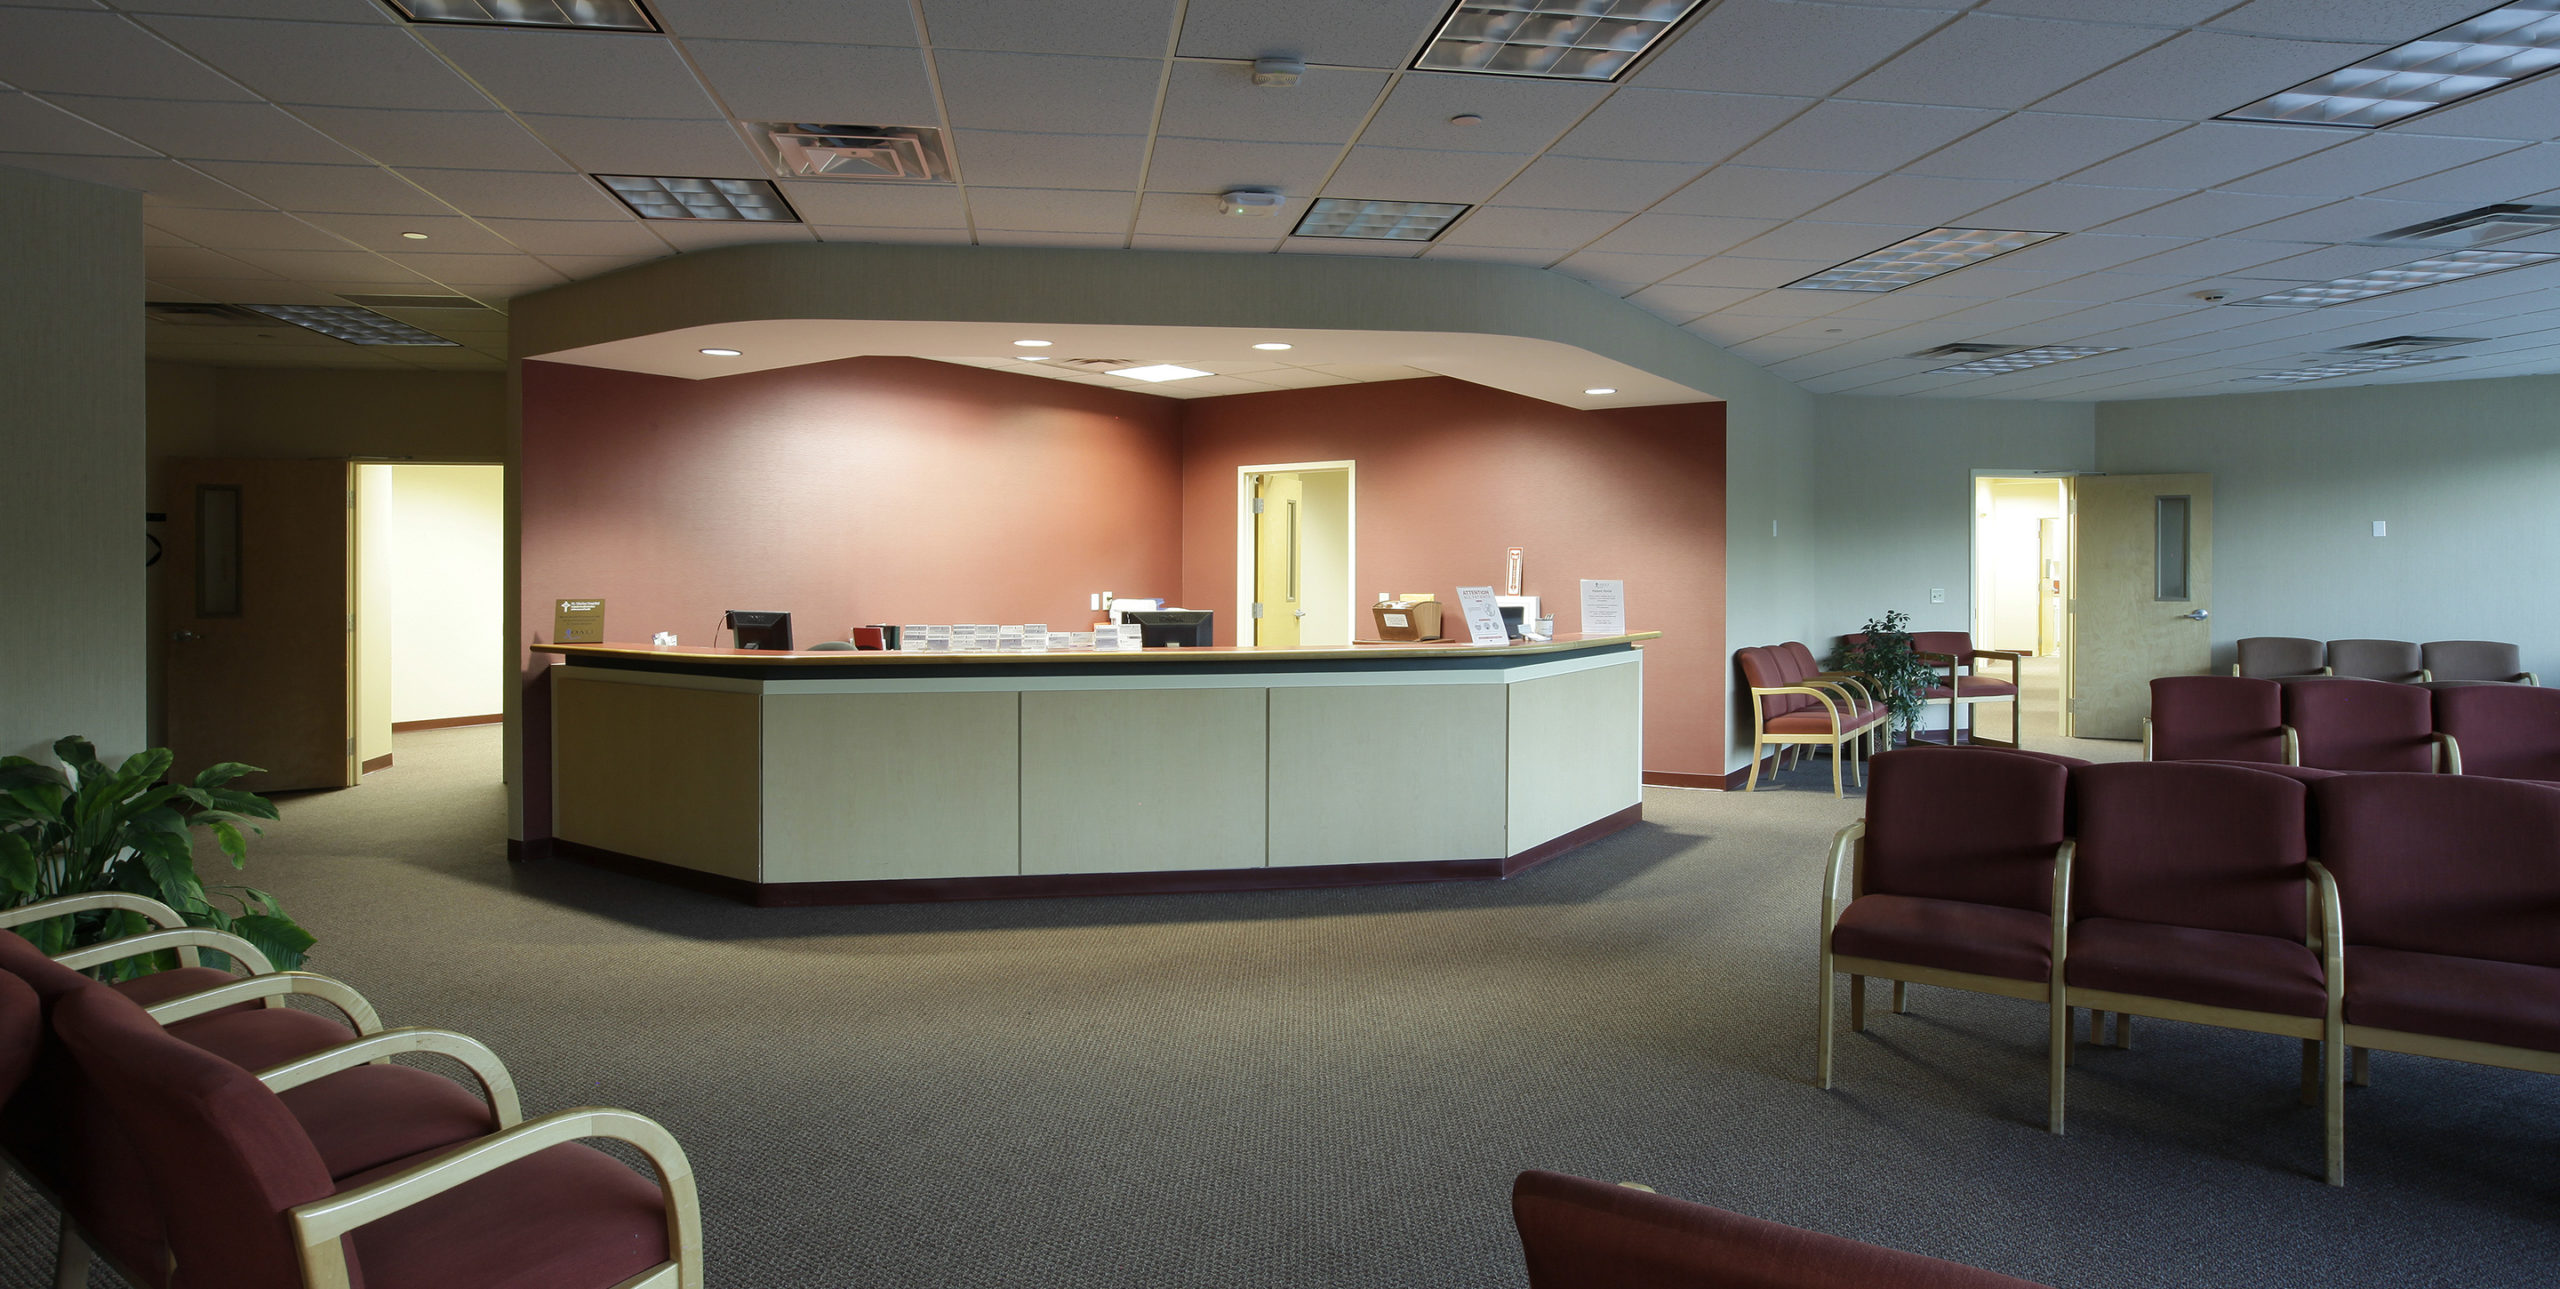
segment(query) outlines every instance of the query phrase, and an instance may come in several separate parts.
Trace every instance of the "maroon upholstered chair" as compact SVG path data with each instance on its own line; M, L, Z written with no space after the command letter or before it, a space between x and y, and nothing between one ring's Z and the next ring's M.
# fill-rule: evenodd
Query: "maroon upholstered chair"
M1913 632L1913 650L1943 669L1944 681L1926 690L1925 701L1947 703L1949 717L1948 742L1956 742L1960 714L1976 703L2002 701L2010 703L2011 729L2008 740L1985 739L1977 732L1971 735L1972 741L2013 748L2022 741L2022 706L2019 696L2023 653L1975 648L1968 632ZM1983 661L2005 661L2010 665L2007 679L1977 674Z
M1765 747L1797 745L1828 746L1831 750L1835 796L1843 795L1842 772L1844 757L1856 740L1883 729L1885 714L1880 706L1859 707L1864 691L1848 682L1825 679L1810 670L1810 651L1799 656L1782 646L1749 648L1738 651L1736 657L1753 700L1754 753L1745 791L1754 791Z
M2522 669L2520 649L2515 643L2465 640L2427 642L2421 646L2422 666L2435 682L2455 681L2539 685L2538 675Z
M2033 1283L1946 1261L1796 1228L1642 1190L1533 1169L1515 1179L1511 1203L1532 1289L1946 1289L2035 1289Z
M2066 863L2068 935L2060 954L2057 1011L2074 1006L2296 1037L2304 1042L2305 1073L2326 1052L2327 1174L2333 1185L2342 1181L2342 1105L2336 1077L2343 1060L2337 890L2309 864L2306 785L2294 779L2246 766L2135 762L2089 766L2071 775L2076 817L2075 850ZM2320 909L2319 924L2308 922L2306 905Z
M2443 762L2434 725L2433 693L2417 686L2341 677L2306 677L2281 681L2284 724L2294 734L2294 762L2316 768L2346 771L2427 773L2436 771Z
M674 1139L651 1120L621 1111L586 1108L543 1117L459 1147L441 1146L341 1179L294 1113L261 1078L165 1032L142 1009L106 990L77 991L56 1003L52 1025L84 1077L129 1128L161 1210L175 1283L190 1289L337 1289L355 1282L376 1289L476 1286L482 1289L697 1289L701 1283L698 1212L690 1169ZM577 1140L602 1137L637 1145L658 1176L654 1183Z
M2336 676L2405 683L2413 683L2432 679L2424 668L2422 647L2415 642L2375 639L2352 639L2327 641L2328 672Z
M2272 679L2296 676L2329 674L2326 644L2319 640L2289 637L2255 637L2238 639L2232 675L2244 677Z
M2281 687L2274 681L2254 678L2213 676L2161 677L2150 681L2151 709L2144 722L2144 759L2159 761L2211 760L2286 763L2294 761L2291 737L2283 724Z
M2527 686L2474 685L2433 691L2433 728L2444 737L2448 767L2455 774L2513 779L2560 780L2560 691Z
M2464 775L2344 775L2312 789L2324 866L2333 875L2346 918L2344 1040L2350 1045L2560 1075L2560 827L2560 790L2537 784Z
M1865 818L1842 829L1833 840L1823 887L1816 1083L1831 1087L1837 975L1850 975L1851 1029L1864 1029L1865 978L1871 976L2051 1003L2054 901L2061 873L2056 856L2068 850L2066 812L2071 768L2046 758L1975 749L1909 748L1876 757ZM1845 907L1839 899L1844 870L1854 879ZM2069 1014L2057 1009L2052 1023L2067 1030Z

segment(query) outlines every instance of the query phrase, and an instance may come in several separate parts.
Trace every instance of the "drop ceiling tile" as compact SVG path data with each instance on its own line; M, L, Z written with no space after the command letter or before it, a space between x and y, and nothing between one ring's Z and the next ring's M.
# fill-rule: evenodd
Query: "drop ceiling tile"
M942 184L812 180L781 182L780 189L806 223L844 226L965 228L964 198L957 186Z
M412 181L469 216L498 218L613 221L631 218L628 209L583 175L412 168L401 172Z
M2004 268L2000 263L1984 263L1898 288L1897 294L1980 300L2035 293L2081 276L2075 269L2029 271Z
M2173 32L2157 28L1973 14L1962 17L1841 90L1842 97L1865 100L1993 108L2021 108L2168 38Z
M206 161L191 163L201 171L279 207L294 210L390 214L442 214L451 213L432 196L401 180L395 172L375 166L341 165L297 165L250 162Z
M1288 231L1303 210L1284 211L1278 218L1230 216L1223 214L1216 199L1201 194L1150 192L1140 197L1135 228L1140 233L1216 238L1263 237L1262 227L1270 226L1274 240ZM1239 229L1240 223L1253 225L1248 229Z
M587 173L730 178L763 178L769 172L755 151L742 139L736 126L726 121L629 120L605 117L527 115L521 119L545 142Z
M2234 238L2217 238L2188 245L2125 263L2122 267L2129 272L2205 277L2223 274L2264 264L2296 253L2300 248L2290 244Z
M147 225L185 237L193 243L232 250L350 250L345 241L310 223L277 211L225 210L200 210L149 208L143 214Z
M979 0L920 0L926 30L937 51L976 50L1099 55L1162 54L1172 42L1176 0L1046 0L1034 5L988 5Z
M97 125L74 114L82 100L72 96L55 96L54 104L23 93L0 93L0 137L13 149L26 152L83 155L149 157L157 155L153 149ZM107 102L124 102L128 100L101 100Z
M2170 275L2123 272L2100 272L2073 275L2058 283L2031 291L2032 298L2088 304L2111 303L2137 298L2182 285L2196 279L2184 274Z
M266 270L228 254L199 247L146 247L143 254L144 272L155 278L174 280L210 278L253 278L272 275Z
M335 294L312 285L288 282L276 277L172 278L158 279L169 286L209 301L234 303L305 304L343 304ZM249 267L249 272L262 272Z
M2222 184L2227 188L2239 191L2336 198L2364 194L2512 151L2518 146L2510 141L2438 137L2397 133L2376 133L2354 138L2336 147Z
M1667 284L1674 285L1768 289L1780 287L1834 266L1838 261L1827 259L1759 259L1720 255L1665 279Z
M2184 245L2186 239L2132 236L2093 233L2057 238L2020 249L1988 262L2011 271L2059 271L2096 272Z
M390 256L401 266L437 281L482 284L506 284L533 287L557 284L567 280L565 275L529 255L517 254L458 254L427 253Z
M1824 316L1858 303L1859 293L1833 291L1780 289L1757 294L1754 298L1721 310L1717 316L1750 316L1772 318L1801 318Z
M1926 224L1877 224L1798 221L1782 225L1735 247L1735 253L1752 258L1779 259L1818 259L1837 264L1887 247L1929 230Z
M2094 227L2190 195L2182 189L2105 187L2055 182L2035 189L2013 199L1983 209L1970 216L1968 226L2033 231L2071 232Z
M1683 255L1692 260L1730 250L1781 227L1776 221L1644 213L1634 217L1591 244L1594 252L1648 255ZM1762 258L1785 258L1784 253L1774 252Z
M669 40L656 35L437 25L417 30L500 103L518 113L699 120L722 115Z
M254 97L218 73L119 15L58 9L0 8L0 81L27 91L214 101L245 101Z
M1744 163L1835 170L1893 170L1998 119L2002 113L1980 109L1918 106L1830 100L1815 106L1734 157Z
M605 255L537 255L543 263L561 272L572 280L583 280L625 267L658 259L674 252L662 244L652 253Z
M2465 205L2509 201L2551 189L2560 178L2560 145L2543 144L2519 149L2409 182L2375 190L2371 195L2379 199L2459 203Z
M1947 21L1949 15L1937 12L1904 12L1782 0L1728 0L1711 8L1664 49L1657 50L1629 82L1643 87L1771 94L1828 94L1922 38Z
M163 206L240 209L263 208L266 204L179 162L156 158L74 156L0 151L0 164L117 188L143 192L146 210Z
M1322 189L1326 195L1364 199L1474 204L1484 201L1529 163L1526 156L1476 152L1452 152L1363 146L1353 147Z
M1534 162L1498 193L1500 204L1547 208L1640 211L1697 176L1701 167L1685 163L1601 160L1549 155Z
M1160 133L1171 136L1268 142L1347 143L1359 129L1389 79L1382 73L1311 66L1296 88L1254 87L1246 65L1175 63L1166 88Z
M690 0L649 0L649 7L669 33L682 38L717 37L816 43L914 46L920 43L910 6L895 0Z
M176 233L155 227L146 221L143 231L143 244L148 247L172 247L195 246L195 242Z
M589 220L491 218L478 221L519 250L540 255L653 257L667 253L667 246L649 230L648 224L633 218Z
M1545 247L1509 247L1462 243L1448 240L1459 235L1456 229L1426 249L1424 258L1519 265L1543 269L1563 256L1564 251Z
M1091 235L1108 235L1116 239L1125 234L1134 215L1135 197L1131 193L1079 190L1012 189L972 187L966 195L971 222L983 233L988 230L1042 231Z
M954 133L954 160L961 178L973 186L1132 190L1137 186L1147 141L1143 136L1094 136L961 130Z
M942 118L932 91L924 53L916 48L726 40L690 40L683 46L732 117L747 121L940 126Z
M2205 24L2210 29L2257 35L2286 36L2319 40L2369 42L2396 46L2485 11L2484 0L2250 0Z
M310 284L395 283L414 284L424 282L423 276L372 253L360 251L310 251L241 250L236 257L267 271Z
M332 138L382 164L402 167L417 166L490 170L567 171L569 165L506 114L494 111L464 112L361 108L299 107L295 114Z
M1815 104L1806 98L1632 88L1621 90L1554 144L1556 154L1624 160L1677 161L1705 165L1720 162L1758 141Z
M2406 263L2425 254L2420 248L2401 247L2330 246L2264 261L2232 271L2231 276L2253 279L2273 279L2317 282Z
M1809 217L1832 222L1901 223L1935 226L1958 224L1973 212L2019 195L2035 185L2028 181L1972 180L1896 174L1887 176L1811 212Z
M2354 137L2334 128L2205 122L2072 174L2071 182L2130 187L2211 187L2342 144Z
M1657 284L1636 292L1626 297L1631 303L1683 323L1705 314L1736 304L1760 294L1760 289L1715 286Z
M1335 238L1310 238L1288 237L1283 240L1279 249L1284 253L1391 258L1416 258L1428 244L1421 243Z
M1683 329L1704 337L1726 349L1792 325L1786 318L1758 317L1743 315L1714 314L1683 325Z
M1481 247L1533 248L1547 251L1550 260L1607 232L1627 218L1621 213L1487 206L1469 213L1440 239L1444 243Z
M2355 241L2401 227L2462 212L2476 202L2460 200L2419 201L2360 198L2339 202L2248 229L2250 239L2331 243Z
M1830 316L1841 318L1877 319L1910 322L1933 319L1969 306L1965 299L1939 295L1916 293L1912 287L1875 296Z
M1582 82L1416 72L1404 74L1359 138L1364 145L1507 153L1534 153L1547 147L1611 93L1608 85ZM1452 124L1451 117L1468 114L1483 118L1474 125Z
M1694 255L1626 253L1584 250L1553 265L1555 270L1605 288L1618 288L1611 293L1622 295L1667 278L1697 263L1701 257Z
M1215 193L1239 187L1264 188L1297 195L1313 194L1345 150L1339 145L1224 141L1158 137L1147 162L1147 186L1155 190Z
M738 221L680 221L659 221L662 236L680 251L698 251L733 245L761 243L794 243L816 241L816 236L807 224L750 223Z
M1734 165L1719 166L1664 199L1652 209L1660 213L1779 219L1793 218L1878 178L1871 172L1820 171Z
M2181 126L2174 122L2046 113L2017 113L1904 167L1910 173L1961 178L2048 181L2167 135Z
M2163 204L2103 226L2110 233L2191 237L2212 237L2245 229L2327 204L2327 198L2207 191Z
M490 100L403 27L184 17L152 19L154 28L267 98L282 104L446 110L488 110ZM92 85L85 92L109 92ZM232 97L228 95L187 95L191 97Z
M934 57L950 121L955 127L989 130L1052 130L1064 123L1081 132L1128 135L1147 133L1153 124L1162 63L1158 60L945 50Z
M361 165L367 161L286 112L264 103L188 102L60 96L55 100L64 108L181 160L228 160Z
M2190 31L2036 104L2037 110L2194 121L2232 110L2378 52L2383 45L2273 39Z
M1283 7L1264 0L1190 0L1185 9L1178 51L1185 58L1252 59L1267 56L1296 56L1311 64L1371 68L1401 68L1408 63L1448 10L1447 0L1302 0Z
M425 253L516 254L522 250L475 222L455 216L324 214L303 215L302 221L371 251L399 254ZM426 240L412 240L401 235L409 231L429 234Z
M1275 252L1282 237L1278 234L1268 237L1208 237L1153 233L1141 231L1132 236L1130 244L1134 249L1238 253L1268 253Z
M976 244L990 246L1082 248L1093 249L1119 249L1126 243L1126 232L1070 232L994 229L981 228L975 236ZM822 240L843 240L824 236L827 230L821 228ZM968 240L964 234L959 240Z

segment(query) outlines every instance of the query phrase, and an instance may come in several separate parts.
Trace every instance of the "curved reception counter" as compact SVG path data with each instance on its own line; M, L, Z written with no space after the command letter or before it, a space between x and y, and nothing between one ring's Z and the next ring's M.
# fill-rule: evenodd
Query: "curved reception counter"
M550 669L555 853L714 888L769 905L1310 886L1503 877L1639 821L1642 660L1644 633L1482 647L1436 643L1317 648L1020 653L782 653L604 644L535 646L564 660Z

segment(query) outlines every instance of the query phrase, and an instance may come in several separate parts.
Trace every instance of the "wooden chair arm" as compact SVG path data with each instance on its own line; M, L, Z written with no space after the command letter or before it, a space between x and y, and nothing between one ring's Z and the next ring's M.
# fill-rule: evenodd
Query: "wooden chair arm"
M158 1003L145 1009L152 1018L165 1026L247 1002L271 1001L289 995L317 997L337 1008L361 1036L381 1031L380 1017L372 1005L350 986L329 977L301 971L287 971L249 977Z
M1822 926L1825 944L1836 922L1839 906L1838 896L1840 879L1850 857L1865 834L1866 824L1864 818L1852 822L1838 830L1832 839L1824 882L1822 906Z
M1802 694L1814 697L1824 708L1836 732L1841 724L1839 705L1835 701L1835 695L1825 690L1807 686L1798 685L1766 688L1753 687L1752 692L1755 697L1776 694Z
M2052 998L2063 998L2064 963L2067 947L2070 884L2076 853L2076 840L2066 839L2057 847L2050 900L2052 940L2050 954Z
M2437 749L2437 772L2458 775L2463 773L2461 755L2457 737L2443 732L2434 732L2430 736Z
M174 948L184 954L195 948L211 948L235 957L257 975L271 974L275 970L270 960L255 946L239 936L207 927L182 927L155 931L89 946L58 956L55 961L68 968L83 969Z
M2281 725L2283 745L2284 764L2297 767L2301 766L2300 753L2300 743L2298 730L2289 724Z
M512 1128L522 1121L520 1101L511 1077L498 1054L477 1039L451 1031L420 1027L401 1027L369 1033L355 1039L260 1071L257 1076L271 1091L280 1093L336 1073L402 1053L421 1052L447 1056L469 1069L485 1093L501 1129Z
M2151 716L2147 715L2143 717L2142 734L2142 760L2147 762L2155 759L2154 721Z
M2029 655L2021 651L1975 649L1969 656L1976 659L2004 660L2013 662L2019 662Z
M1808 678L1808 680L1841 685L1855 691L1860 698L1872 703L1874 696L1865 679L1853 673L1836 671L1827 671Z
M2327 991L2333 1011L2339 1006L2343 996L2343 917L2339 892L2333 876L2321 862L2313 860L2308 865L2312 880L2311 897L2313 918L2307 928L2307 946L2321 952Z
M172 929L186 926L183 916L162 902L144 896L118 891L101 891L56 897L0 911L0 929L76 913L104 909L115 909L139 913L159 928Z
M2521 683L2531 686L2539 687L2540 683L2538 673L2527 671L2518 674L2517 678Z
M693 1173L681 1148L666 1128L645 1117L622 1110L585 1107L552 1114L517 1126L387 1178L291 1210L307 1289L349 1289L350 1273L342 1237L359 1226L404 1209L553 1146L584 1139L620 1140L638 1148L648 1160L665 1195L670 1259L677 1289L702 1289L699 1205ZM639 1284L664 1284L662 1272L638 1279Z

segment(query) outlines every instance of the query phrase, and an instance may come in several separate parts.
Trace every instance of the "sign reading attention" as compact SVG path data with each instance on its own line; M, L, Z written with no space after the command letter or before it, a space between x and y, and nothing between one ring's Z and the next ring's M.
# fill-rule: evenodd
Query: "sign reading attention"
M605 601L601 599L561 599L556 601L553 643L602 643Z

